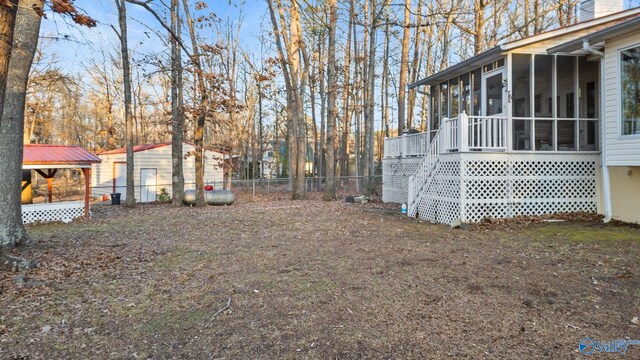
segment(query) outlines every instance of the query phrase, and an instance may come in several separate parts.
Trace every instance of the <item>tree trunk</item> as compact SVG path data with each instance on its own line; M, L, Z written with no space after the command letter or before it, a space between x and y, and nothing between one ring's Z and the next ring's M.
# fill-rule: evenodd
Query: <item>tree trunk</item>
M349 136L351 123L350 100L349 92L350 88L351 48L352 27L355 17L355 7L354 0L350 0L349 22L347 32L347 38L345 44L345 58L344 73L343 96L343 129L341 149L341 155L340 176L349 176Z
M402 45L399 83L398 94L398 134L401 135L404 129L406 120L405 111L406 101L405 97L406 91L408 70L409 62L408 57L409 49L410 27L409 29L411 13L410 15L411 0L405 0L404 19L403 25L404 27L403 32Z
M422 16L418 16L416 20L416 25L414 39L413 59L410 68L409 83L413 83L418 80L419 69L422 62L424 47L424 42L422 38L424 32L423 29ZM416 88L408 90L407 96L406 117L407 121L406 124L408 129L415 128L414 119L414 111L416 99ZM422 0L419 0L417 6L417 12L422 12Z
M116 0L120 31L119 35L121 48L122 65L124 89L124 105L125 127L126 149L126 196L125 205L128 207L134 207L136 202L135 197L134 168L134 155L133 151L134 139L132 105L131 74L130 65L130 60L128 50L127 22L126 7L125 0Z
M389 68L390 46L390 30L389 21L387 20L385 27L385 36L384 53L383 68L381 89L381 93L383 97L383 100L381 104L382 108L381 114L382 116L383 130L386 137L390 137L389 112ZM386 12L388 18L389 16L389 3L386 6Z
M378 16L377 11L376 0L370 0L371 22L369 38L368 77L366 77L367 91L365 115L365 123L366 175L366 180L365 191L367 195L374 194L374 189L375 161L374 156L375 152L374 137L374 122L375 86L376 46L376 32Z
M194 132L195 158L196 202L196 206L201 207L206 206L204 195L204 132L206 116L209 106L209 98L206 89L203 72L199 55L199 49L195 32L194 24L189 11L188 0L183 0L185 15L191 41L193 54L191 59L196 69L196 87L199 98L195 129Z
M0 171L0 225L0 247L11 247L28 242L28 237L22 222L21 201L21 192L23 145L24 119L27 84L30 70L37 47L41 18L32 8L37 7L42 8L45 0L22 0L16 14L14 26L14 33L6 81L2 112L0 120Z
M355 28L356 24L354 20L353 25L354 32L353 30L354 68L354 122L355 120L354 129L354 136L355 140L354 149L354 162L356 178L356 192L360 193L361 187L361 177L363 173L361 169L361 162L360 153L361 143L360 120L362 108L361 88L362 80L362 74L361 69L362 65L362 61L359 56L358 43L357 41L358 37Z
M336 29L338 16L336 0L329 0L329 28L328 51L327 61L328 85L328 97L327 136L327 165L325 191L323 197L325 201L336 200L335 170L336 164L335 158L336 152L336 124L337 110L336 106L337 84L337 70L335 65L336 57Z
M172 122L172 133L171 137L172 149L172 205L178 207L183 205L182 199L184 190L183 155L183 136L184 120L182 106L182 79L181 50L173 36L169 34L171 49L171 100ZM171 0L171 28L177 35L180 31L179 20L179 5L178 0Z
M486 0L475 0L474 3L474 54L480 54L484 49L484 43L485 11L487 4ZM446 33L448 36L448 28ZM445 55L443 52L443 58Z
M296 158L290 159L293 175L292 199L302 199L306 198L305 179L305 161L306 149L304 127L304 112L301 93L300 52L304 40L301 35L299 10L296 2L292 1L290 8L290 21L287 38L287 29L282 6L280 0L269 0L268 4L281 66L285 80L287 95L287 108L290 121L290 154ZM278 27L278 21L275 14L274 2L278 10L281 30ZM286 47L281 46L283 41Z
M325 64L322 60L324 57L324 46L325 44L324 33L321 33L318 40L319 76L320 113L320 118L321 122L320 127L319 156L319 172L321 177L326 177L326 164L325 159L326 137L326 106L327 98L325 88Z
M9 70L9 62L11 55L11 51L13 43L13 39L15 20L18 0L11 0L8 5L0 5L0 114L2 114L4 95L8 72Z

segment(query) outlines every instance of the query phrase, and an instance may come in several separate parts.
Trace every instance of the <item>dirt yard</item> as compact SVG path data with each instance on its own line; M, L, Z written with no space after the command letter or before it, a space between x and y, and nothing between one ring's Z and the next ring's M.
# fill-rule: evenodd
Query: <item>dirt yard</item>
M640 339L640 229L587 222L540 223L524 222L456 229L419 222L397 215L371 209L376 206L314 200L293 202L284 195L276 199L258 199L255 203L244 197L231 207L186 208L176 209L163 205L140 206L133 210L109 206L96 207L93 221L28 227L35 244L19 253L39 260L42 266L23 275L2 273L0 293L0 359L112 359L307 358L507 358L511 359L582 358L577 345L586 336L597 340ZM631 348L627 358L640 358L640 347Z

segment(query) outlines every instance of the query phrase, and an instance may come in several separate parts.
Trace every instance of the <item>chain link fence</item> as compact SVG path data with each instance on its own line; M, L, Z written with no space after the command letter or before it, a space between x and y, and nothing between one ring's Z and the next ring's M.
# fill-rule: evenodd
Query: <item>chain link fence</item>
M236 180L231 180L231 190L235 192L240 192L254 194L284 193L292 191L292 182L287 178L276 178L272 179L258 179ZM365 177L351 176L344 176L340 177L336 177L336 194L343 194L356 195L365 193ZM156 194L151 197L149 202L159 201L164 189L169 191L172 185L170 184L158 184L149 186L141 185L136 185L136 194ZM305 182L306 191L309 193L324 192L326 185L326 177L306 177ZM373 177L373 185L371 195L380 197L382 193L382 175L377 175ZM113 186L95 186L91 188L94 197L100 197L106 194L113 192ZM211 185L215 189L223 189L225 184L221 181L216 182L207 182L204 186ZM195 183L185 183L184 190L195 189ZM117 187L116 192L125 193L125 187ZM136 199L145 203L144 199Z

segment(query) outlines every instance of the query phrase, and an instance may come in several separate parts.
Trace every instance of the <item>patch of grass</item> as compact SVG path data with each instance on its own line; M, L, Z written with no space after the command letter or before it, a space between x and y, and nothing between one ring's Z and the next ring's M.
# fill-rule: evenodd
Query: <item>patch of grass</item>
M545 240L557 238L561 239L565 239L576 242L601 242L624 241L640 241L640 237L634 229L607 227L587 227L579 225L554 225L546 225L537 227L531 230L529 234L533 239L540 240Z
M295 284L295 290L302 293L318 293L325 292L329 290L335 286L333 282L322 280L317 281L303 281Z
M150 315L149 320L137 327L131 328L130 331L131 335L139 336L140 333L154 335L161 334L165 332L171 332L171 329L176 328L191 329L203 327L215 311L208 309L190 309L178 311L174 310L163 312L151 312L146 315Z

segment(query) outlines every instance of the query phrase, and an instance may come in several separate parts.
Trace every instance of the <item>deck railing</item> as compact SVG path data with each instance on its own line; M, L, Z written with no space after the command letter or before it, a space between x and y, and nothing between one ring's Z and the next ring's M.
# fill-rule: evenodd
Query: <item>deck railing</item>
M445 143L443 147L445 152L489 151L506 151L508 144L507 117L481 116L469 116L463 113L456 117L443 120L443 134Z
M401 136L392 138L385 138L384 145L384 156L387 157L423 156L427 152L428 146L428 133L419 133L415 134L405 134Z
M464 114L460 116L468 119L467 127L468 129L468 149L473 151L484 150L507 151L507 145L508 134L507 129L507 117L475 116L468 117Z

